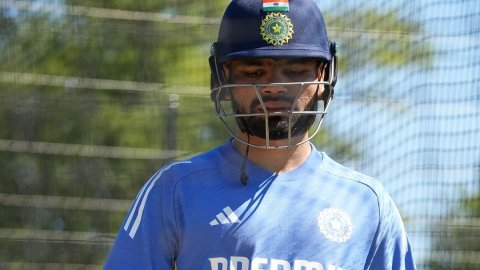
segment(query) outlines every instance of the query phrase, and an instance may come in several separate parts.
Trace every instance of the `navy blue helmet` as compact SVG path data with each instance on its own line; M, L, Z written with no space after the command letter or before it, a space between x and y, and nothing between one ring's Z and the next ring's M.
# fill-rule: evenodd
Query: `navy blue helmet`
M277 1L265 0L232 0L226 9L221 22L217 41L213 43L209 60L211 71L211 98L215 103L216 113L233 137L251 146L265 148L285 148L308 141L318 132L321 123L333 96L333 88L336 82L337 59L335 43L329 40L323 16L316 3L312 0L281 0ZM299 91L307 85L316 84L324 89L323 94L314 109L303 111L297 111L293 108L285 115L289 120L289 131L284 139L288 142L280 147L274 147L269 143L272 138L269 129L269 114L265 109L265 131L262 137L266 139L266 145L257 145L238 138L236 125L240 131L253 135L246 126L245 122L251 114L237 112L234 105L232 108L228 93L237 87L225 76L223 65L229 61L243 58L313 58L322 63L324 75L322 81L310 82L296 82ZM308 139L301 142L290 143L292 138L295 134L292 115L306 114L310 118ZM266 85L262 84L252 84L251 88L262 99L258 88Z

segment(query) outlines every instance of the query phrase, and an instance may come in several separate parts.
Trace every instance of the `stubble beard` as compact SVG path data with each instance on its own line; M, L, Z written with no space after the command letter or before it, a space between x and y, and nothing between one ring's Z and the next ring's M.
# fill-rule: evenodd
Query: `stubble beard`
M251 135L265 139L267 138L266 133L267 134L265 117L259 116L252 116L248 117L241 117L237 118L237 122L241 131ZM278 115L268 117L268 132L270 140L284 140L289 138L289 131L290 127L289 122L290 115ZM291 138L305 135L314 123L316 116L315 114L291 114ZM317 98L312 98L305 108L306 111L316 111L318 107L318 102ZM242 113L235 101L232 100L236 113ZM254 109L257 105L258 102L253 101L250 107L250 111L254 111ZM299 107L295 106L295 111L299 111Z

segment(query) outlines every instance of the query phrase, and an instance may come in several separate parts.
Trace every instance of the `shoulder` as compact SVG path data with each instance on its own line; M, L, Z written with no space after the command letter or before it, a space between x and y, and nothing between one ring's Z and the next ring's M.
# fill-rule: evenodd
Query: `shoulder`
M203 185L210 183L211 184L218 184L218 181L222 181L234 171L238 169L240 163L239 159L241 158L238 152L237 153L230 141L208 151L198 154L186 159L173 162L159 169L152 177L157 183L160 182L162 186L172 187L176 187L184 183L196 185L201 183Z
M380 216L388 215L392 211L396 212L396 206L390 195L381 182L377 179L366 175L340 164L329 157L323 153L322 171L341 181L343 185L361 187L361 190L365 191L365 194L369 194L369 197L374 197L378 206Z
M323 158L322 167L323 171L328 174L341 179L345 181L354 183L366 186L372 191L378 195L378 193L385 193L384 188L382 184L378 180L374 178L361 173L353 169L347 167L337 162L324 153L321 153Z
M182 160L175 161L162 167L155 173L153 177L160 179L167 179L171 182L177 182L182 181L182 179L188 178L191 176L202 174L211 171L216 171L221 161L221 155L220 147L216 147L206 152L201 153L186 159Z
M368 176L346 167L336 162L324 154L323 170L330 174L335 176L335 177L343 179L344 183L347 182L354 183L354 185L362 185L364 190L368 190L371 198L372 196L375 198L378 209L378 213L380 217L380 224L385 223L386 224L403 226L400 214L396 205L391 196L380 181L372 177Z
M213 171L215 160L219 158L218 147L209 151L192 157L188 159L173 162L161 168L148 179L138 193L130 212L129 217L126 222L128 228L133 215L138 212L141 219L145 208L149 208L156 209L152 211L146 211L150 214L168 213L165 216L173 217L173 202L178 184L187 179L193 180L198 179L197 175L200 175L206 171Z

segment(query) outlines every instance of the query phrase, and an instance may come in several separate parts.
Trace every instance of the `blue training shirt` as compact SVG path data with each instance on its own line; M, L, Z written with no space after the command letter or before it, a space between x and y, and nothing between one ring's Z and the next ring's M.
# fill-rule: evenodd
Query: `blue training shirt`
M392 200L379 183L373 179L340 165L312 146L312 153L301 166L287 173L274 174L249 162L245 168L250 180L246 186L239 181L240 167L243 157L230 142L190 159L170 164L153 175L140 191L121 228L103 269L173 269L175 264L178 270L258 270L262 269L279 270L415 269L408 241L400 215Z

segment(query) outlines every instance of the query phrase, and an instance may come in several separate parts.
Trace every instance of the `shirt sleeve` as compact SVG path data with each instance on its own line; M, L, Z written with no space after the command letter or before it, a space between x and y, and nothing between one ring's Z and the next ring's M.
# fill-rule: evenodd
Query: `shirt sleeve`
M403 270L412 270L416 269L413 258L408 238L399 212L393 201L388 194L384 193L379 200L380 214L380 218L378 230L371 247L367 260L367 264L365 269L374 270L382 269Z
M145 184L138 194L119 231L103 269L107 270L112 269L118 270L129 269L159 269L163 270L174 269L174 264L176 255L176 244L175 215L173 203L173 186L166 183L171 182L162 180L162 171L159 171Z

